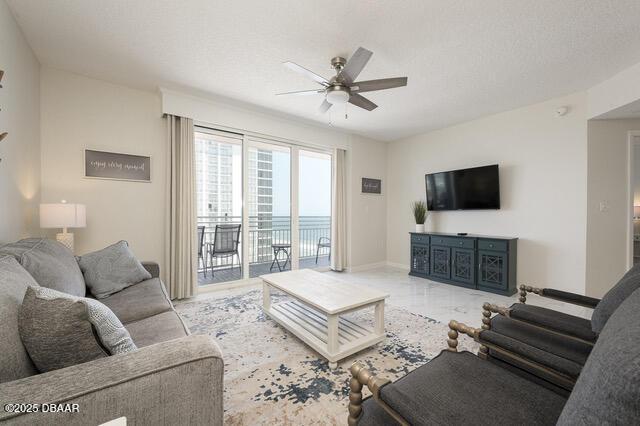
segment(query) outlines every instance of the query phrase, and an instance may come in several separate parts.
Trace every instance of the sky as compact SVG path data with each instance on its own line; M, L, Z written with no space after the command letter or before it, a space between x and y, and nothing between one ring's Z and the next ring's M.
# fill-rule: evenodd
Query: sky
M331 216L331 159L305 155L303 151L300 156L299 171L300 180L299 185L299 216ZM290 212L290 154L287 152L273 151L273 214L279 216L288 216Z

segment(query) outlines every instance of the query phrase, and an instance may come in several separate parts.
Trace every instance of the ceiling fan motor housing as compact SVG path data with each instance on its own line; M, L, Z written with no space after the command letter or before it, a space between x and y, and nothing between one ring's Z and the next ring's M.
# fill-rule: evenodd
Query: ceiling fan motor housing
M326 99L329 103L334 104L344 104L348 102L350 97L350 92L348 87L336 84L331 86L326 89Z
M336 70L338 72L342 70L347 62L345 58L341 57L338 56L331 59L331 64L332 68Z

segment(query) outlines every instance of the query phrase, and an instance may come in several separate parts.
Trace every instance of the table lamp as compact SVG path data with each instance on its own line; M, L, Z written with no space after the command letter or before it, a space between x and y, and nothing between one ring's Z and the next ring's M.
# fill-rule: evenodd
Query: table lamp
M67 232L67 228L84 228L86 225L86 207L82 204L69 204L63 199L61 203L45 204L40 204L40 228L62 228L64 232L56 234L56 240L66 246L73 252L74 250L74 234Z

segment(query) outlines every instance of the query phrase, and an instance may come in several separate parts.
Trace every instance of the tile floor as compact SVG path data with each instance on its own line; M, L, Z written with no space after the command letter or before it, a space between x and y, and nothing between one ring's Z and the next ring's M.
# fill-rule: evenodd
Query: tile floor
M452 319L477 327L481 326L482 311L481 307L484 302L489 302L504 306L508 306L518 301L518 294L508 297L481 291L459 287L410 276L404 270L391 267L382 267L361 272L347 273L326 272L332 274L338 274L342 278L352 282L376 288L389 293L388 304L443 322L447 322ZM528 299L529 303L550 308L574 315L590 318L592 310L529 294ZM213 292L200 295L199 298L218 297L229 294L246 291L250 288L262 288L258 285L251 286Z

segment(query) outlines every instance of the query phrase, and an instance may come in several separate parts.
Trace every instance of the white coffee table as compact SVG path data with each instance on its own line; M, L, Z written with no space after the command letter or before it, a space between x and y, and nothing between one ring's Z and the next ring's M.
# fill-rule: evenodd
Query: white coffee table
M263 309L268 316L295 335L329 361L330 368L336 368L339 360L385 339L384 320L384 308L385 300L389 295L377 290L347 282L331 274L305 269L261 276L263 283ZM374 329L346 318L341 318L341 315L374 306ZM290 300L275 304L271 301L271 291L272 287L290 296Z

